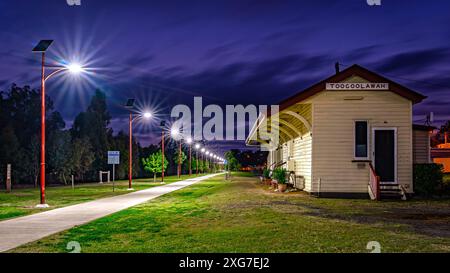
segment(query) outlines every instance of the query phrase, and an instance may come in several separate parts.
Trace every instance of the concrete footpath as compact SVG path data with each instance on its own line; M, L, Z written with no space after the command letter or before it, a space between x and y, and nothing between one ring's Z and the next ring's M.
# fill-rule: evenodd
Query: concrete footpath
M0 221L0 252L4 252L24 244L35 241L55 233L63 231L79 225L85 224L94 220L148 201L163 195L191 185L220 174L214 174L185 180L130 193L112 197L100 199L88 202L56 209L18 218L2 221Z

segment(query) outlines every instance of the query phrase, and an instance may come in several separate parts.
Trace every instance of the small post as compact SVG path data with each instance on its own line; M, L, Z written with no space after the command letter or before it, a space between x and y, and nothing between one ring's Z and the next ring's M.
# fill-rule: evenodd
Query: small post
M7 169L6 186L6 192L9 193L11 192L11 164L7 164Z
M72 189L74 189L74 175L71 176Z
M99 171L99 180L100 182L98 183L103 184L102 177L102 171Z

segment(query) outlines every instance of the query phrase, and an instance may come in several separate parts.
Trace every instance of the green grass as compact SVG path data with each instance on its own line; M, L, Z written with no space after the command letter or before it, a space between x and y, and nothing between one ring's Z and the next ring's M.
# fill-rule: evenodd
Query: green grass
M121 180L115 182L115 190L113 193L112 182L102 184L96 183L75 185L74 190L70 186L46 187L46 200L51 209L89 201L96 199L128 193L128 181ZM42 209L36 209L35 206L39 203L40 197L39 189L31 188L27 189L21 189L13 190L10 194L0 190L0 220L26 215L38 212L42 212ZM152 177L147 179L134 179L132 185L135 190L140 190L156 186L161 186L160 182L154 183ZM168 176L164 178L166 183L172 183L180 180L176 176ZM190 176L183 175L181 179L186 179Z
M377 241L381 244L382 252L450 252L450 233L448 228L450 220L450 201L438 201L414 200L406 202L398 201L388 201L378 202L367 200L318 199L301 192L285 194L276 193L257 183L257 179L235 175L232 181L224 181L222 175L160 197L144 204L128 209L18 248L12 252L67 252L66 246L69 241L79 241L83 252L291 252L370 252L366 248L368 241Z

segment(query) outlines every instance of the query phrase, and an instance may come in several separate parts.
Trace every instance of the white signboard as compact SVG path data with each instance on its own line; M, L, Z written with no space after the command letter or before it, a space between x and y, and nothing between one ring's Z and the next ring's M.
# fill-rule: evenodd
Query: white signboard
M116 165L120 164L120 151L108 151L108 164L111 165Z
M326 83L326 90L389 90L389 83Z

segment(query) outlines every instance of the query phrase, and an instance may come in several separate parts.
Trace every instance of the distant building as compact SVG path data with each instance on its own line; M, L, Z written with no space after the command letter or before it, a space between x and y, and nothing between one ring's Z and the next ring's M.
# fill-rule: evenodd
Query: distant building
M435 163L442 164L444 167L444 172L446 173L450 173L450 144L448 141L448 135L447 131L444 135L444 142L443 144L439 144L434 148L431 149L431 157L433 162Z

